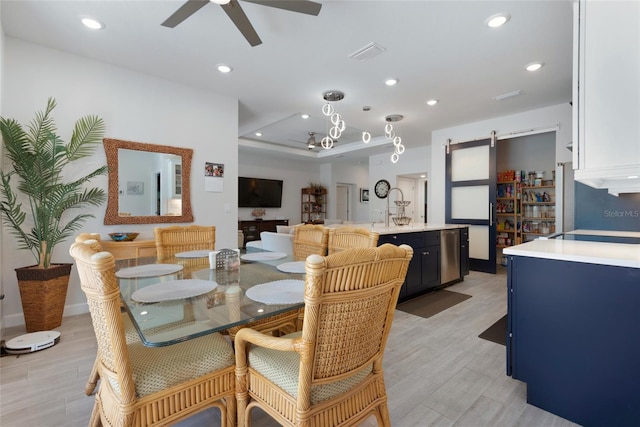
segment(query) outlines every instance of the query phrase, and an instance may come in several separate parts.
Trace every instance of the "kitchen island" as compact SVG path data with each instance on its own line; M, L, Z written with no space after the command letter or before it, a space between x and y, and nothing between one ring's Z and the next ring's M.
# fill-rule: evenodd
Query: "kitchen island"
M401 226L387 226L377 223L372 224L355 224L350 226L369 229L380 234L378 244L391 243L397 245L406 244L414 248L414 255L410 263L405 282L398 297L401 302L433 290L437 288L447 286L460 281L469 273L468 225L435 224L419 223Z
M506 362L507 374L527 384L527 402L584 426L613 426L640 425L640 394L637 389L640 378L640 268L640 233L578 230L563 236L563 240L552 239L532 241L503 250L508 256L508 314Z

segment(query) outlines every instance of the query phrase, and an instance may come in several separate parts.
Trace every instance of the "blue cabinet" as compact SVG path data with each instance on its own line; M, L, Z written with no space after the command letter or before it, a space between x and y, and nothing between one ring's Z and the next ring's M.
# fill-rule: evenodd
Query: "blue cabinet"
M640 426L640 308L640 269L518 256L508 256L508 309L507 374L527 384L527 402L584 426Z
M406 244L412 247L414 251L414 255L409 265L407 275L399 296L400 301L406 300L429 291L436 287L440 286L441 270L440 239L440 231L427 231L423 232L417 232L388 234L380 235L379 244L390 243L397 245Z

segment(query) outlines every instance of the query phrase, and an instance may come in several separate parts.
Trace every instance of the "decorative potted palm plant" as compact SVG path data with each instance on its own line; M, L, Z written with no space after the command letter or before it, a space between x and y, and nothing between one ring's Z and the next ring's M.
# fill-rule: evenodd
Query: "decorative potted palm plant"
M74 216L67 211L101 205L106 199L105 190L98 188L85 188L85 184L95 177L108 173L105 165L84 176L71 181L64 180L63 173L65 167L80 159L90 156L101 141L104 133L104 121L96 116L85 116L75 123L70 142L66 144L56 133L57 129L50 114L57 104L54 99L50 98L44 111L38 112L26 130L14 119L0 118L0 130L4 141L5 155L11 166L10 170L0 170L2 196L0 202L0 209L4 223L17 240L19 249L29 249L38 264L16 269L27 332L53 329L61 324L71 268L71 264L57 264L52 262L51 257L55 246L74 234L86 219L94 216L84 211ZM15 177L17 182L11 180Z

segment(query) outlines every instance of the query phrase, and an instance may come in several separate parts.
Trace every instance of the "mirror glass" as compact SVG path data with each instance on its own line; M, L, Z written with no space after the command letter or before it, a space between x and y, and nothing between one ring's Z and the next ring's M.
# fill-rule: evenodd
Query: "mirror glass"
M189 176L192 153L190 149L110 139L103 139L109 170L109 184L107 209L104 224L128 224L193 222L190 200Z

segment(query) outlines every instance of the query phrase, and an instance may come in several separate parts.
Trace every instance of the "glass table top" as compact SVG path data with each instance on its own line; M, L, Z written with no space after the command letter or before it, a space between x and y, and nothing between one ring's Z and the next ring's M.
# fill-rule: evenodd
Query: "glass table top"
M285 272L277 269L280 264L294 261L293 256L288 256L260 261L241 261L239 267L230 271L210 269L208 257L196 258L173 258L159 260L155 257L120 260L116 261L116 272L135 267L132 274L121 274L119 280L121 296L127 311L144 344L148 346L166 346L211 333L217 332L304 307L303 302L277 304L277 295L267 304L252 300L245 294L250 288L269 282L285 280L303 281L306 274ZM165 267L172 264L179 265L182 269ZM251 249L251 253L268 252ZM157 269L153 264L164 266ZM151 275L157 270L158 276Z

